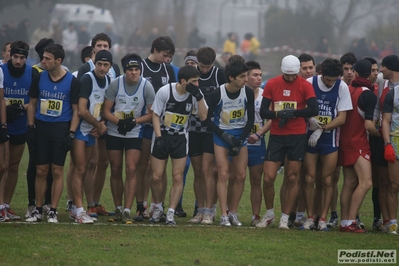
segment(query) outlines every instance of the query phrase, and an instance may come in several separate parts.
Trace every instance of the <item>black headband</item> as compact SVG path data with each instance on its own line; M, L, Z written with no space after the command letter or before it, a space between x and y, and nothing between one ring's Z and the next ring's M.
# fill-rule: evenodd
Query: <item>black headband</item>
M21 54L25 56L27 59L29 52L29 51L25 49L18 47L13 47L10 52L10 56L14 55L15 54Z

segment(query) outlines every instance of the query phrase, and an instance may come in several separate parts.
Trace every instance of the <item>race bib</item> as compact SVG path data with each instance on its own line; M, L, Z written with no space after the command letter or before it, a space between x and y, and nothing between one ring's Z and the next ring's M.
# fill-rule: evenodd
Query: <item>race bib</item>
M179 130L184 126L187 120L188 116L189 115L175 114L177 113L166 112L164 118L164 123L167 127L172 128Z
M19 104L24 105L24 98L4 98L6 103L6 106L14 104Z
M260 128L260 124L256 123L252 126L250 133L251 134L255 134Z
M44 115L56 117L60 116L62 113L63 100L49 99L41 99L40 109L40 113Z
M277 101L279 102L274 102L274 111L280 111L289 108L297 110L297 102L295 101Z
M320 116L316 116L316 118L320 124L325 125L331 122L332 121L332 117L330 116L322 116L318 115Z
M127 111L115 111L114 115L119 119L123 119L132 118L136 117L134 115L134 110L129 111L131 112Z
M228 111L223 111L222 114L222 122L227 125L228 125L243 121L245 112L244 108L241 109Z
M94 106L93 117L97 119L100 118L100 115L102 111L103 104L101 103L96 103Z

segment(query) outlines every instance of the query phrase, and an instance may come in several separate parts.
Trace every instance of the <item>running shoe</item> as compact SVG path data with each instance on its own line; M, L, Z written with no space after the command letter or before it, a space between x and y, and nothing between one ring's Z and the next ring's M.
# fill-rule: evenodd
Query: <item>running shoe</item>
M330 229L328 227L326 222L324 221L319 221L317 228L319 231L329 231Z
M209 225L213 224L214 221L212 215L210 214L204 214L202 218L202 221L200 223L205 225Z
M161 216L162 218L163 213L158 207L154 207L153 215L152 216L149 221L151 223L159 223L161 220Z
M34 206L28 206L25 216L25 218L29 218L31 215L36 209L36 207Z
M327 226L331 229L332 228L334 228L338 226L339 219L338 221L338 216L331 216L331 217L328 223L327 222Z
M301 228L302 229L309 230L313 230L313 229L315 226L314 220L312 219L307 219L306 221Z
M98 217L97 210L97 208L93 205L89 206L88 205L87 214L88 215L91 217Z
M7 217L9 217L11 221L12 220L21 220L21 217L17 215L16 214L11 208L6 208Z
M124 211L123 213L123 217L122 219L124 223L128 225L132 224L132 219L130 213L128 211Z
M69 214L69 216L70 220L75 222L76 218L77 217L75 213L71 210Z
M342 227L341 225L340 228L340 232L344 232L357 233L365 233L368 231L363 229L355 222L354 221L351 225Z
M142 222L144 219L143 211L137 209L136 212L135 217L134 215L133 220L138 222Z
M229 220L229 217L227 216L221 216L220 221L220 225L223 226L227 226L227 227L231 226L231 224Z
M256 227L256 225L260 223L261 220L259 215L255 215L255 216L254 220L251 221L251 225L252 227Z
M100 204L97 204L96 209L96 211L97 215L106 216L110 215L109 214L108 210L107 212L104 206Z
M398 234L397 232L397 228L398 226L395 222L394 224L390 224L388 232L388 234L392 234L396 235Z
M203 218L203 214L199 213L197 213L196 216L195 216L187 222L189 223L196 224L200 224L202 222Z
M302 228L302 227L306 221L307 220L305 216L301 216L303 217L299 219L294 221L294 227L297 228Z
M365 227L364 223L360 220L360 219L359 215L356 216L356 221L357 225L361 227L363 230Z
M28 222L39 222L43 220L43 216L42 214L38 214L40 213L35 209L32 213L25 221Z
M172 225L172 226L176 225L176 223L174 219L174 215L175 215L172 211L168 211L166 215L166 225Z
M389 221L383 224L382 232L384 233L388 233L389 231L390 225L391 225Z
M178 217L183 217L183 218L187 216L187 213L183 210L182 205L181 203L178 203L177 207L176 207L174 215Z
M143 213L143 218L146 219L150 219L150 215L148 210L148 206L145 206L145 211Z
M73 203L72 200L68 200L67 203L65 211L69 211L69 213L72 209L72 207Z
M50 223L58 223L58 220L56 212L52 211L49 211L47 217L47 221Z
M89 217L85 211L84 211L79 215L74 217L76 218L74 219L75 223L84 224L93 224L93 221L90 216Z
M377 219L374 219L372 226L372 230L377 231L382 231L383 229L383 224L382 219L381 219L375 218Z
M265 214L261 221L255 226L258 228L265 228L269 225L275 222L275 217L271 215L267 215Z
M5 222L10 221L10 217L7 216L7 212L5 206L4 208L0 210L0 214L3 218Z
M114 222L121 221L123 217L122 213L120 209L116 208L114 214L111 216L110 217L108 221L110 222Z
M230 212L228 215L230 223L235 226L242 226L242 224L239 220L238 218L238 214L236 213Z
M51 206L50 204L45 204L41 207L43 208L43 213L44 213L48 214L50 210Z
M288 219L280 219L279 227L280 229L284 229L289 230L288 223Z

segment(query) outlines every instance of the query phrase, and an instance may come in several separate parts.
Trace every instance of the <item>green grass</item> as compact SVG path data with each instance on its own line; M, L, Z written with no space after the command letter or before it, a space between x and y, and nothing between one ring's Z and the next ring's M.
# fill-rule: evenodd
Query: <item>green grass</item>
M59 216L60 224L56 225L47 223L31 224L10 222L0 224L1 239L0 243L1 265L120 265L124 264L139 265L294 265L337 265L337 249L397 249L399 245L399 237L380 233L356 234L340 233L336 229L330 232L318 232L294 230L282 231L277 228L277 223L264 230L249 227L251 220L251 211L249 199L249 182L248 178L239 209L240 217L245 226L226 228L219 227L217 222L212 226L191 226L186 222L192 217L194 197L192 186L193 175L190 169L184 194L184 208L190 217L177 219L177 227L151 226L147 222L130 225L109 224L106 217L100 217L98 223L93 225L76 225L69 222L68 213L64 211L66 200L66 190L59 205ZM27 203L26 178L27 156L25 152L20 168L20 175L12 206L19 215L25 215ZM373 214L372 209L371 192L369 192L360 211L361 217L367 228L371 228ZM108 177L102 195L102 203L109 209L113 208ZM276 214L281 215L278 194L282 178L280 174L276 182ZM262 204L262 215L264 212L264 204Z

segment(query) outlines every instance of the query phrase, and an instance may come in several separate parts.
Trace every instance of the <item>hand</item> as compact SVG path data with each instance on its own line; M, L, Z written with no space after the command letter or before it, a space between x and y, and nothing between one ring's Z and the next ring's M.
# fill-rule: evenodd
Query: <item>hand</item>
M6 106L6 108L7 122L11 123L12 122L17 118L17 116L23 113L25 109L24 109L23 105L19 104L13 104Z
M117 129L119 133L120 134L124 136L125 136L127 132L129 132L135 127L136 123L135 119L133 118L128 118L124 119L119 119L118 124L117 122L118 129Z
M130 132L136 125L136 120L133 118L129 118L125 119L127 120L125 125L127 132Z
M36 143L36 130L35 126L28 126L27 137L27 143L28 145L31 149L35 149Z
M155 137L154 146L155 149L162 149L164 146L164 142L161 136L159 137Z
M197 101L200 101L203 97L202 93L200 91L199 87L198 87L195 85L191 83L188 83L186 86L186 91L192 95L192 96L196 98Z
M97 127L93 127L91 131L89 133L90 135L96 138L100 137L101 135L99 132L98 128Z
M309 130L314 131L321 128L321 125L317 119L313 117L311 117L308 122L309 124Z
M259 139L257 135L255 134L251 134L248 138L248 140L247 138L248 143L252 144L257 143L255 142L259 140Z
M234 147L238 146L242 146L242 141L238 139L232 135L225 132L222 135L222 139L227 142L230 146Z
M308 145L312 147L315 147L317 144L318 140L323 132L321 129L316 129L312 134L309 139L308 141Z
M391 144L387 144L386 146L385 144L384 154L384 158L389 162L394 163L396 160L396 156L393 146Z
M75 132L73 131L69 131L69 133L65 138L61 147L63 149L66 151L70 151L73 145L73 141L75 134Z
M6 126L2 126L0 129L0 143L4 143L8 141L9 139L8 131Z
M104 121L101 121L98 126L99 127L96 127L97 130L99 135L101 135L105 134L107 130L107 126L106 126Z
M276 117L279 118L286 119L290 119L294 117L294 114L296 110L292 108L286 108L286 109L279 111L276 112Z
M241 146L236 146L238 147L234 147L230 149L228 155L232 157L238 156L240 152L241 148Z

